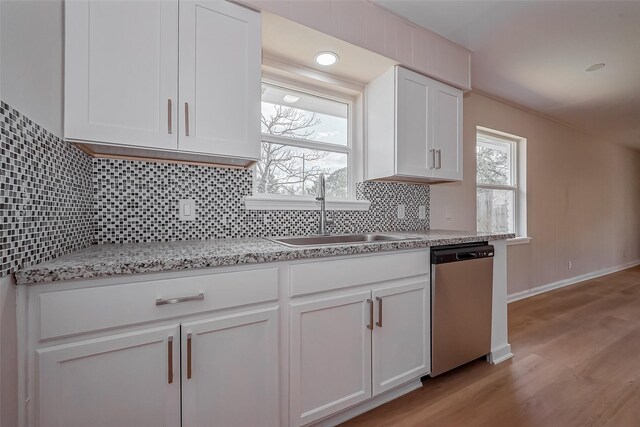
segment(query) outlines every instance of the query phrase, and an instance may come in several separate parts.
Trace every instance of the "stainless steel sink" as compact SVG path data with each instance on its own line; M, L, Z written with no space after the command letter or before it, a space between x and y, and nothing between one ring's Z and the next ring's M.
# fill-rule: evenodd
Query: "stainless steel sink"
M365 233L361 234L324 235L286 237L281 237L265 238L265 239L288 246L296 247L303 246L316 246L329 245L352 244L362 243L383 242L389 242L415 239L415 237L407 237L390 235L375 233Z

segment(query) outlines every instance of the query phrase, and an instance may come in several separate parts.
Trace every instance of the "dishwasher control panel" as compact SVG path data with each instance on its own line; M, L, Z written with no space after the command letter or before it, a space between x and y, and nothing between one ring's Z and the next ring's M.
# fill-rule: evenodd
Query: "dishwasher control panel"
M494 257L494 247L486 243L478 243L480 244L463 245L459 245L433 248L431 252L431 264L439 264L484 258Z

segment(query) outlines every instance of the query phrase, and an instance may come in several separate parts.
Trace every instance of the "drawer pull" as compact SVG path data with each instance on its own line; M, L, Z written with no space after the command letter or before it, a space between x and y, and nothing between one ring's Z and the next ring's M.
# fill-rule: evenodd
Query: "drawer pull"
M173 336L169 336L171 337L168 337L168 383L171 384L173 383Z
M373 330L374 324L374 309L373 304L374 306L374 301L370 299L366 300L369 305L369 324L367 324L367 328L371 330Z
M189 125L189 105L186 101L185 103L185 136L190 136Z
M376 299L378 302L379 313L378 314L378 322L376 322L376 324L378 327L382 327L383 326L382 322L383 310L383 301L381 297L376 297Z
M169 298L165 299L161 298L156 299L156 306L181 303L185 302L194 301L199 301L204 300L204 293L200 292L199 294L191 296L180 297L174 298Z
M187 379L191 379L192 375L192 334L188 332L187 337Z
M172 100L170 99L168 99L167 107L168 111L168 134L172 134Z

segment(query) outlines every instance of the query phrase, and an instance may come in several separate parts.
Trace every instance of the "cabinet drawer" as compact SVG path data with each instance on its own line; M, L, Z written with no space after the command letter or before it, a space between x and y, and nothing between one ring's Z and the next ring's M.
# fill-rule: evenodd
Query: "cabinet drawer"
M407 252L342 259L337 259L297 264L291 266L290 296L297 296L355 286L410 277L429 273L430 263L428 249L419 251Z
M262 268L249 270L170 279L162 279L143 282L39 293L40 317L40 339L43 340L118 327L215 310L275 300L278 298L278 268ZM157 305L157 299L167 300L194 297L201 296L190 301Z

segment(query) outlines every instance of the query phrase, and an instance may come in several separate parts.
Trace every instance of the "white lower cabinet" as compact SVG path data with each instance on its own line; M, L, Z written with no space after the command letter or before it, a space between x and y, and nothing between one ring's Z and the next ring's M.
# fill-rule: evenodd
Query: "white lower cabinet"
M137 282L119 278L56 283L17 288L27 331L18 344L22 362L20 399L24 402L18 427L261 427L298 426L316 423L331 425L420 386L419 378L428 373L430 365L430 306L428 249L390 253L276 263L264 265L223 267L182 274L178 272L140 275Z
M372 373L373 395L377 395L404 383L419 376L425 375L430 370L430 306L428 294L430 288L428 278L414 283L377 289L372 292L377 309L375 326L373 334L373 368Z
M182 326L182 395L183 427L200 427L219 426L224 427L279 426L278 348L277 307L257 311L185 323Z
M429 275L424 275L411 279L382 284L370 289L348 294L333 292L329 295L290 304L290 382L291 426L304 425L336 413L391 389L427 374L430 368L430 330Z
M290 390L291 426L303 425L339 411L371 397L371 331L367 327L370 321L370 291L345 295L324 297L301 303L292 303L290 311Z
M38 371L37 414L38 420L37 425L41 427L180 427L180 398L179 325L144 330L66 344L39 350L36 353Z

